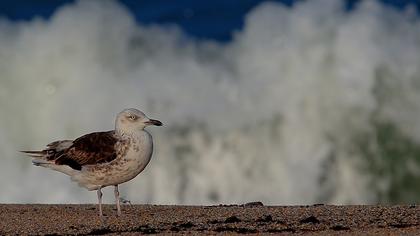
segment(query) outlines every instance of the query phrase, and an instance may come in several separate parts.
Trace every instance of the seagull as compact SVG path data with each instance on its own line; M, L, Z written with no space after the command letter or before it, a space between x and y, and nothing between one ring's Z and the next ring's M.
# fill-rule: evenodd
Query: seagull
M117 215L121 216L120 198L119 196L118 185L131 180L144 170L151 159L153 150L153 144L152 137L145 129L149 125L162 126L162 122L149 118L142 112L134 108L130 108L122 111L117 115L115 123L115 129L111 131L101 132L96 132L84 135L74 140L63 140L57 141L47 144L45 149L41 151L21 151L32 157L32 163L36 166L45 167L69 175L71 179L90 191L97 190L99 213L100 218L103 219L102 204L102 194L101 189L108 186L114 186L114 192L117 209Z

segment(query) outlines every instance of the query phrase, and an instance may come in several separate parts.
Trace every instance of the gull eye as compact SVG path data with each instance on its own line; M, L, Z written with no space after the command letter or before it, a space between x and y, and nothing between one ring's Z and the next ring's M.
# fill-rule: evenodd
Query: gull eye
M133 121L137 119L138 118L134 115L129 115L129 119Z

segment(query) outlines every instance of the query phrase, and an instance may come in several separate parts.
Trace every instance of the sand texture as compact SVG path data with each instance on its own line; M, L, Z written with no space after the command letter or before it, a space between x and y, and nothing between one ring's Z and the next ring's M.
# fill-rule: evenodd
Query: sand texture
M105 222L100 222L96 205L26 205L6 204L0 205L0 234L60 235L87 234L91 235L112 234L116 235L147 234L215 234L225 233L232 234L243 234L321 235L420 235L419 221L420 215L420 207L414 205L408 206L338 206L324 205L302 206L264 206L260 203L251 203L243 205L195 206L128 205L123 205L123 215L117 218L115 207L111 205L104 205Z

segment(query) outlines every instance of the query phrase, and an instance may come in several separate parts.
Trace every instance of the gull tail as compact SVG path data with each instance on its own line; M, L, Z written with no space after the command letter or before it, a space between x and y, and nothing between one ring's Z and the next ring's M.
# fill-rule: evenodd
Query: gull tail
M37 160L42 160L47 162L51 164L52 163L63 154L64 151L70 147L73 143L73 141L69 140L63 140L59 141L56 141L48 144L46 149L39 151L35 151L31 150L19 151Z
M32 163L36 166L41 166L46 167L46 165L49 165L54 163L54 161L48 160L47 155L47 151L43 150L44 151L19 151L26 154L28 155L28 156L33 158L32 161Z
M45 160L39 159L33 159L32 162L33 165L37 166L41 166L46 167L46 165L54 164L53 163L53 162Z
M53 149L49 148L51 149L47 149L40 151L19 151L26 154L30 157L32 157L32 164L36 166L39 166L47 168L61 172L70 176L78 175L79 171L75 170L70 167L66 165L58 165L54 162L61 154L61 152L57 152L57 149Z
M26 154L31 157L38 158L40 158L46 155L47 154L45 150L43 151L19 151Z

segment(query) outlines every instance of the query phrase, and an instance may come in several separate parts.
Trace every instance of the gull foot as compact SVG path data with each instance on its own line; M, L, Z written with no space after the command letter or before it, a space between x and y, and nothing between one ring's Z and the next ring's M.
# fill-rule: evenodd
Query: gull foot
M119 198L121 203L130 205L131 206L132 206L131 201L122 197Z

